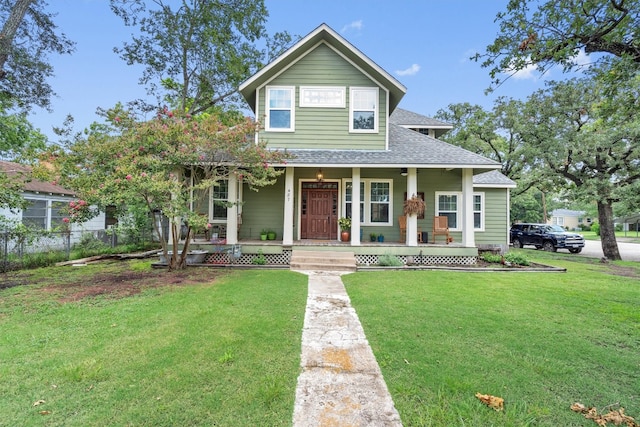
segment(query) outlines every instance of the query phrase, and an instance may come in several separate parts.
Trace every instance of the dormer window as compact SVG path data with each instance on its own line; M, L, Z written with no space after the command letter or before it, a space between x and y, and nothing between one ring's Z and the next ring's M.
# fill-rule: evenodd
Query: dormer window
M349 105L350 103L350 124L349 131L356 133L378 133L378 110L379 88L374 88L352 87L350 90Z
M294 107L295 87L291 86L266 86L266 118L265 131L295 131L295 112Z

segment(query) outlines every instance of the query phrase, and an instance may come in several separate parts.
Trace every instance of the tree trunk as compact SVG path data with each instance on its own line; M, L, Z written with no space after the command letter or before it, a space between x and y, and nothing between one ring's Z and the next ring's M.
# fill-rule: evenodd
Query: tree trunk
M0 79L4 79L6 73L4 70L4 65L8 58L12 43L18 28L24 17L29 7L34 0L17 0L11 9L10 14L0 33Z
M598 207L598 215L600 227L600 236L604 257L609 260L622 260L619 252L615 235L613 212L611 203L602 201L598 201L597 205Z

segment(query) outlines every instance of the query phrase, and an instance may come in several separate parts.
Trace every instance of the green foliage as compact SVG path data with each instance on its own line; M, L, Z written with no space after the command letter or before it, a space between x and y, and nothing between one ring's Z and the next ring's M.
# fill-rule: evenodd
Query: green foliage
M241 180L252 189L272 184L283 171L275 169L272 165L282 163L287 156L279 151L267 150L265 142L255 143L253 137L257 124L244 118L231 127L223 125L220 117L207 113L196 117L189 114L163 110L152 120L137 122L132 114L119 106L104 113L108 123L93 125L86 137L73 140L66 149L48 158L55 163L64 185L73 189L91 205L127 207L137 216L138 211L145 210L149 219L160 211L170 222L170 235L179 236L183 224L187 225L187 242L194 230L204 229L207 225L207 217L191 210L192 200L201 198L221 180ZM153 221L156 234L166 249L169 236L161 236L157 221ZM186 265L182 257L169 267L180 268ZM173 239L173 251L178 255L178 239ZM183 251L189 250L186 244Z
M591 227L590 231L594 232L597 236L600 236L600 224L598 223L593 223L591 226Z
M252 264L257 265L265 265L267 261L266 258L263 253L262 250L258 250L258 254L252 259Z
M115 51L130 65L139 64L145 68L139 83L146 85L148 93L156 96L160 104L169 105L177 110L196 114L209 111L214 107L239 101L236 90L240 84L291 43L291 36L283 32L268 36L265 25L268 14L263 0L225 0L213 2L190 0L169 3L120 0L110 0L111 8L127 25L139 28L132 41ZM258 44L267 47L259 49Z
M404 265L403 264L403 262L395 256L391 254L384 254L378 257L378 264L381 266L393 266L395 267Z
M50 98L55 95L47 80L54 75L53 68L48 61L49 53L70 54L74 49L74 44L64 34L57 31L57 27L53 21L54 13L46 12L47 2L38 0L1 0L0 5L0 15L3 19L0 37L0 92L3 102L9 100L18 109L25 111L29 110L33 105L45 108L50 108Z
M640 2L636 0L628 0L621 3L607 0L595 0L586 4L569 0L549 0L545 2L535 2L531 0L508 1L506 10L497 14L496 20L500 27L500 31L493 43L486 48L486 52L475 56L475 60L482 60L482 67L490 67L490 74L493 79L492 86L494 88L503 82L505 73L512 75L518 71L532 66L542 74L554 66L561 66L566 71L580 68L584 65L575 60L580 50L592 54L589 59L596 64L621 62L631 64L637 69L640 64L640 54L638 50L638 34L637 29L640 25Z
M350 231L351 229L351 224L352 222L350 217L342 217L338 219L338 224L341 230L344 231Z
M496 263L500 264L503 260L503 256L499 254L493 254L489 252L484 252L486 253L482 254L482 259L487 262L492 263Z
M519 251L508 251L504 256L505 262L512 264L510 265L529 266L530 262L526 256L526 255Z

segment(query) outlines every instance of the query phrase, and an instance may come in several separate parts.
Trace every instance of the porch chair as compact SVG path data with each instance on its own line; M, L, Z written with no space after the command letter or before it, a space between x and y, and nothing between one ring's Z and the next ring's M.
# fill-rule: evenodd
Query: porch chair
M398 219L400 231L400 242L406 242L406 216L399 216ZM419 228L418 226L417 233L418 242L422 243L422 234L420 226Z
M436 235L438 234L446 236L446 243L449 244L452 240L449 233L448 222L448 217L444 216L435 216L433 223L433 243L435 244Z

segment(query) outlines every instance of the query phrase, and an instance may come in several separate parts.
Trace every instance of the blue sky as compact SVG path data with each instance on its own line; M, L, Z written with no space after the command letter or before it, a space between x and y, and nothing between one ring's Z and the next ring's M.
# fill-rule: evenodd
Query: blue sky
M267 26L270 33L285 30L294 35L304 36L321 24L326 23L407 87L407 92L399 107L430 116L452 103L469 102L491 109L495 97L502 96L522 99L543 85L543 80L535 73L524 72L506 82L490 96L483 94L490 83L489 71L468 58L481 51L495 39L499 26L493 22L497 13L504 10L507 0L320 0L265 0L269 15ZM95 113L97 107L109 108L119 101L123 102L146 97L145 89L137 84L143 67L129 66L112 51L130 39L132 28L127 28L109 9L107 0L56 0L49 2L49 9L58 14L55 20L61 31L78 44L75 54L50 58L57 76L50 81L58 97L52 100L53 113L36 109L29 119L52 141L57 141L50 128L61 125L67 114L74 116L77 130L83 129L98 118ZM560 71L552 71L543 78L560 78Z

